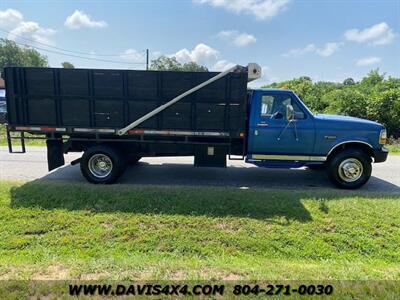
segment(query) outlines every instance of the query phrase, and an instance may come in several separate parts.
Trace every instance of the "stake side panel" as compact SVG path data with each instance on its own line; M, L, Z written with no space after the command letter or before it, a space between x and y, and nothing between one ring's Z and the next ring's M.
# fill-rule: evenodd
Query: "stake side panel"
M78 69L36 68L26 68L10 67L5 72L9 118L9 125L14 126L63 127L68 128L67 132L73 132L73 128L105 128L118 129L125 126L182 93L216 75L214 72L190 72ZM238 137L246 128L246 104L247 74L243 72L230 74L189 96L137 127L141 129L227 132L232 137Z

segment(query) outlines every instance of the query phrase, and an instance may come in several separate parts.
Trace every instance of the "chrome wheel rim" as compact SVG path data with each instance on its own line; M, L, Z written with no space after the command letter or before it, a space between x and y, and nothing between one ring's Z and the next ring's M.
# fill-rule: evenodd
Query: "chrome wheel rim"
M343 161L339 166L339 176L343 181L348 182L354 182L358 180L362 176L363 172L363 166L361 162L357 159L353 158L348 158Z
M108 176L111 172L113 168L113 164L111 158L104 154L94 154L89 160L88 164L89 170L92 174L93 175L98 178L104 178Z

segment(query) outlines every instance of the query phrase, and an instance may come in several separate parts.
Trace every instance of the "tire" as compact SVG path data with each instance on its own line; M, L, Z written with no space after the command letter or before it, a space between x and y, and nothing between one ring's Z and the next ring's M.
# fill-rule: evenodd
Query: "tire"
M336 154L328 163L327 174L332 183L338 187L344 189L356 189L364 185L369 179L371 175L372 168L371 163L371 158L364 152L360 150L354 149L346 149Z
M137 164L142 157L140 156L132 155L128 155L127 154L126 159L127 164L133 165Z
M80 164L80 168L83 176L90 182L96 184L110 184L115 182L123 173L126 167L124 158L117 150L109 146L98 145L88 148L84 153L81 159Z

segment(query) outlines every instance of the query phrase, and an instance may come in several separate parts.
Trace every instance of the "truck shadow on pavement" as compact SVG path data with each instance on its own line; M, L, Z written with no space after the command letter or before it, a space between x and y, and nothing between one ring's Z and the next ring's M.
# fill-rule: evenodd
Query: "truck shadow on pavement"
M338 190L329 180L324 170L311 170L306 168L296 169L272 169L253 167L231 166L224 168L197 168L187 164L176 164L166 163L154 165L142 162L134 166L129 167L119 181L121 183L149 184L187 186L220 186L250 188L269 188L301 190L306 189L316 190L322 188L327 189ZM364 192L400 192L400 187L387 181L371 176L369 182L357 191Z
M230 166L226 168L197 168L190 164L176 164L170 163L154 164L150 164L146 162L140 162L136 165L133 165L128 167L125 173L118 181L118 183L141 185L193 186L212 186L239 187L244 189L259 188L266 188L300 190L308 189L313 190L325 189L338 190L329 180L323 170L295 169L290 170L284 169L269 169L253 167L235 166ZM44 181L51 180L59 180L71 182L86 182L80 172L78 165L72 166L68 165L57 170L39 179ZM400 192L400 187L392 183L377 177L372 176L368 183L357 191L362 192Z

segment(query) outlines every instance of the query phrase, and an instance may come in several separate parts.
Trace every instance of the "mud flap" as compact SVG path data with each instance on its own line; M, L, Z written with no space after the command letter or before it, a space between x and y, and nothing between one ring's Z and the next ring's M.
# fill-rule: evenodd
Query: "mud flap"
M50 171L64 165L65 163L64 157L63 154L63 141L61 140L46 140L47 147L47 151L48 169Z

